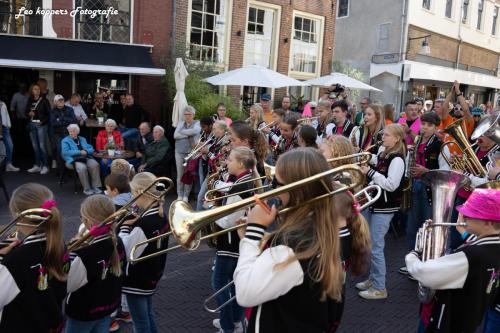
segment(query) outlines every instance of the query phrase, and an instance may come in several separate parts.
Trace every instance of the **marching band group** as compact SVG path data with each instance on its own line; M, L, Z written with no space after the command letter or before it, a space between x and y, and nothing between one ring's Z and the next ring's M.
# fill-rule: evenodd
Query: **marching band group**
M414 326L418 332L475 332L484 321L484 332L500 332L500 215L498 114L476 124L456 82L446 100L436 100L434 111L422 112L415 101L406 102L405 113L397 123L387 123L382 105L367 105L359 125L349 113L349 100L319 100L312 116L305 117L293 112L276 109L265 123L262 105L252 105L247 121L231 121L223 116L202 118L197 126L193 125L194 110L188 108L184 115L189 125L177 130L175 136L184 148L176 152L178 200L174 201L166 217L164 211L165 181L143 171L132 177L111 175L106 178L106 190L116 198L127 192L132 192L121 204L106 195L91 196L82 203L80 211L82 225L78 235L66 246L63 240L61 215L51 191L42 184L26 183L14 191L9 207L14 219L1 233L0 266L0 332L108 332L113 313L129 312L136 332L157 332L151 301L164 270L170 234L184 247L194 249L200 243L200 233L217 250L211 279L220 316L212 324L222 332L334 332L340 326L345 300L346 274L367 278L355 285L361 297L368 300L387 298L384 238L394 218L406 217L406 233L409 253L399 271L418 281L421 310ZM195 214L186 202L189 192L179 162L194 172L200 184ZM444 238L444 248L438 248L439 237ZM450 112L450 100L458 99ZM438 213L445 208L450 217Z

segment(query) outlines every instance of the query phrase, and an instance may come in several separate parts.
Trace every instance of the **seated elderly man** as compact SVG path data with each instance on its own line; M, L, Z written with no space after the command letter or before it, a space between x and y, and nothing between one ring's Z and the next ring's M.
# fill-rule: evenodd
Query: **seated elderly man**
M99 165L92 155L94 151L93 147L88 143L84 137L78 135L80 131L79 125L72 124L67 127L69 135L62 139L61 144L61 155L65 162L68 169L73 169L75 167L81 183L83 187L84 194L89 195L102 193L101 186L102 186L99 171ZM91 183L89 183L89 174Z
M153 128L153 141L146 145L145 151L142 157L142 162L138 169L139 172L147 171L152 173L158 176L165 171L165 167L163 163L170 152L171 148L170 144L164 135L164 128L158 125Z

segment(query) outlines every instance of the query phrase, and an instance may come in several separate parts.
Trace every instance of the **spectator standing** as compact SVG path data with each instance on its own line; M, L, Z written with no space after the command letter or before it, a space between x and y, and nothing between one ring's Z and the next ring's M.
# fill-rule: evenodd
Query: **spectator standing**
M217 106L217 112L214 116L214 119L215 121L220 120L225 122L227 126L230 126L232 122L232 119L228 117L226 117L227 111L226 107L224 103L219 103Z
M419 135L420 131L421 123L418 111L418 106L416 101L408 101L405 105L405 113L406 117L401 117L398 122L403 128L405 135L405 141L407 145L413 145L415 137Z
M2 127L1 138L5 146L6 154L6 172L16 172L20 170L20 169L16 167L12 164L13 159L13 144L12 139L10 133L11 124L11 120L7 108L6 104L0 100L0 111L1 123Z
M133 142L138 137L139 133L138 127L142 122L150 120L145 111L138 105L135 103L133 95L127 93L126 98L126 106L124 111L123 120L123 127L120 131L122 132L122 137L125 141L125 146L128 147L127 142Z
M61 141L66 135L66 129L68 125L77 123L77 119L71 107L65 105L64 101L64 97L61 95L56 95L54 98L54 107L51 111L50 116L50 128L49 132L51 137L53 165L55 161L58 171L62 171L61 146Z
M175 145L175 158L177 174L177 188L178 200L182 200L188 203L188 198L193 184L184 184L181 179L185 172L184 163L184 159L190 152L197 142L201 131L199 121L194 120L196 110L191 106L187 106L184 111L184 121L179 122L174 133Z
M360 103L361 111L357 113L356 113L354 122L356 126L360 126L362 123L364 118L365 112L369 105L373 103L369 97L365 97L363 98L362 98Z
M265 93L261 95L260 99L260 103L262 107L263 111L263 117L264 121L268 124L272 122L272 111L273 111L271 107L272 103L270 94Z
M28 128L32 145L35 155L35 164L27 172L34 173L39 172L46 175L49 171L48 166L48 151L47 147L48 135L48 130L50 118L50 112L51 108L49 103L46 98L41 95L40 87L35 84L30 87L30 94L25 113L29 120Z

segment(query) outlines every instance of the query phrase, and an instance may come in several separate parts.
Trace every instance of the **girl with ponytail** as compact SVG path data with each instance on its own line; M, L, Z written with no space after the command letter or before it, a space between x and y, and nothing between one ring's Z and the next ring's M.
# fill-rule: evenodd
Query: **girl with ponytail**
M27 183L17 188L14 192L9 204L10 211L13 217L28 209L41 208L52 211L50 217L38 227L39 221L32 220L26 217L19 221L17 231L26 237L22 240L16 239L5 248L0 249L0 311L1 315L0 324L0 332L61 332L64 325L64 320L62 312L62 305L66 290L66 280L69 263L66 258L61 228L61 216L52 192L45 186L34 183Z
M115 206L112 200L104 195L95 195L87 198L82 204L80 211L82 223L94 239L87 246L69 254L72 262L68 277L68 296L66 302L65 311L68 318L66 323L65 332L104 332L109 329L111 313L117 309L121 300L121 284L122 267L121 258L125 257L123 244L117 239L114 228L104 227L98 227L103 221L115 212Z

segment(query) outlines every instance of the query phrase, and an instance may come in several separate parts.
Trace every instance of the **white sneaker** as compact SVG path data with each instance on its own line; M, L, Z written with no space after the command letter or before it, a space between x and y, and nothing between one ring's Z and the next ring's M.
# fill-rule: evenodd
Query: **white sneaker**
M91 189L87 189L83 191L84 194L88 196L95 194L93 193L95 192Z
M184 196L183 198L182 196L182 200L187 203L189 202L189 200L188 196Z
M233 333L243 333L243 324L240 320L240 322L235 322L234 325ZM223 332L223 331L220 325L220 319L218 318L213 320L213 326L218 329L219 329L219 332Z
M30 173L36 173L41 171L41 168L39 166L35 165L33 167L27 170Z
M52 169L56 169L57 167L57 161L56 160L52 160L52 164L51 167Z
M369 280L367 280L356 284L355 287L356 289L361 290L366 290L370 288L371 288L372 284L373 283Z
M40 174L45 175L43 174L47 174L49 173L49 169L47 167L43 167L40 172Z
M104 192L102 190L98 188L95 188L91 190L96 194L100 194Z
M375 289L372 287L369 288L369 289L362 291L359 292L358 295L363 298L366 299L370 300L383 299L387 298L387 293L386 289L380 290Z
M9 172L18 172L20 169L16 167L11 163L10 163L6 165L6 171Z
M178 195L177 200L183 200L183 197L180 195Z

